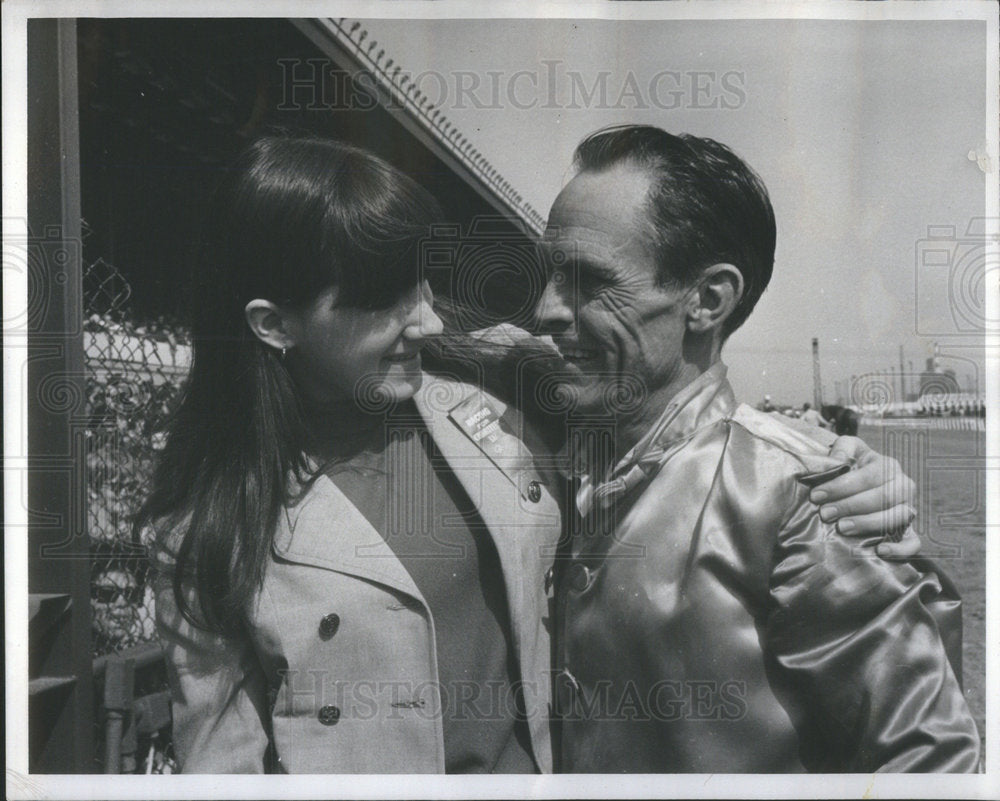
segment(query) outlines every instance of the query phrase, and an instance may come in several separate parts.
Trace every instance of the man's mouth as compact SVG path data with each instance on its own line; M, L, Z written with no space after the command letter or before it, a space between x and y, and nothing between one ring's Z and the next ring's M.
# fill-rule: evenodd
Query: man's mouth
M592 361L597 357L598 353L596 350L577 347L564 345L559 345L558 348L560 355L564 360L570 363L579 363Z

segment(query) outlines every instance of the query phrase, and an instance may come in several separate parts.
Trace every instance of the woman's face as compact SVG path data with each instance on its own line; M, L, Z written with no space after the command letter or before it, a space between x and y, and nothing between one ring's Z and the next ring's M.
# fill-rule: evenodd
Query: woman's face
M287 355L289 369L309 401L318 404L343 401L352 398L363 408L379 407L386 400L402 401L412 397L421 384L421 350L428 338L442 333L442 322L432 309L433 294L425 281L403 295L396 304L386 309L368 310L336 306L337 290L332 288L323 292L302 311L285 313L294 345Z

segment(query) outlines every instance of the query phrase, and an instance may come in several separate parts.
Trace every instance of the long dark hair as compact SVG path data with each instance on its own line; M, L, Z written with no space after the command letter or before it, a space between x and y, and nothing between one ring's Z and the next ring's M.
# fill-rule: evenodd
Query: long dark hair
M199 244L192 304L193 365L178 407L167 428L167 441L154 471L152 491L136 518L136 530L151 526L156 532L154 547L172 566L174 591L180 611L193 624L231 636L245 627L250 603L262 583L279 514L297 482L307 482L315 475L307 458L308 434L298 390L276 351L256 338L245 320L244 308L251 299L265 298L290 309L301 308L331 286L339 287L338 305L371 308L387 308L419 281L418 242L441 216L435 200L412 180L368 151L332 141L300 136L268 136L257 141L232 165L212 199ZM185 584L195 589L194 601L184 592Z

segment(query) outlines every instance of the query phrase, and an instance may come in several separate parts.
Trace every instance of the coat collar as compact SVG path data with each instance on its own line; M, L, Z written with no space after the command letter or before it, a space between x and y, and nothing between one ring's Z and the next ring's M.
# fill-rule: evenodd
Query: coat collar
M381 535L327 475L319 475L312 486L306 490L296 502L285 508L280 516L273 544L273 552L281 559L324 568L356 576L391 587L420 600L424 600L412 578Z
M538 479L533 455L523 441L521 413L497 398L467 384L439 375L425 375L423 383L413 399L435 442L471 498L483 500L479 510L485 521L500 520L510 516L505 508L493 507L492 500L507 505L496 493L487 495L482 492L483 457L527 500L529 482Z
M344 494L327 475L319 475L311 486L299 492L297 500L285 508L279 518L272 549L276 556L282 559L332 570L359 577L394 588L418 600L426 606L426 602L409 573L382 535ZM417 408L439 448L446 454L451 449L445 445L458 437L438 419L446 410L468 397L470 388L456 382L442 381L425 374L421 388L415 399Z
M726 377L727 371L725 364L720 361L713 365L696 379L677 393L651 428L628 453L615 468L615 474L622 468L637 462L653 448L665 449L673 443L686 438L697 430L730 415L736 406L735 396Z
M618 497L646 479L651 471L656 469L673 446L703 427L730 416L737 405L734 393L726 377L727 368L720 360L675 395L649 430L638 442L614 467L603 482L597 481L595 476L588 473L583 476L576 498L577 509L585 516L595 501L612 494Z
M520 415L501 401L457 380L425 374L422 385L413 400L435 443L473 502L496 542L505 573L516 564L512 548L526 546L524 524L512 519L511 486L527 499L531 482L541 480L533 465L532 456L519 435ZM273 551L280 558L352 574L393 587L423 601L418 588L387 542L328 476L320 475L298 500L283 510L274 536ZM461 415L468 415L487 406L498 419L498 437L492 442L474 440L461 424ZM547 513L558 519L558 508L548 495L532 512ZM519 569L509 577L520 583ZM493 469L484 470L484 455ZM520 594L520 587L513 582L507 591L517 588Z

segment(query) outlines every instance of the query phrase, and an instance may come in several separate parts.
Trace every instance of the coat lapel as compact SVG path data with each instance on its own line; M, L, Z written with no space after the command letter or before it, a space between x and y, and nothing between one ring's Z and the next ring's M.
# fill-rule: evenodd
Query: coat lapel
M324 568L356 576L391 587L425 602L412 578L382 536L327 476L321 475L299 503L286 509L280 517L273 548L276 555L282 559Z
M551 496L554 490L534 465L534 456L520 437L521 414L495 398L467 385L438 376L425 376L424 384L415 397L416 404L436 444L494 536L502 531L509 542L530 538L530 527L547 516L558 527L558 508ZM533 481L548 490L537 503L531 500ZM466 422L483 411L488 413L473 424ZM513 504L511 488L521 500Z
M547 710L550 697L551 665L546 574L551 565L555 546L562 531L559 507L534 464L534 457L522 440L520 413L474 388L436 376L425 376L425 383L414 399L438 448L476 507L497 549L507 594L513 642L526 690L533 696L529 709L529 721L536 758L543 771L551 770L551 744ZM491 408L502 422L483 437L474 437L494 420L479 428L477 422L466 423L485 408ZM489 413L477 421L487 420Z

